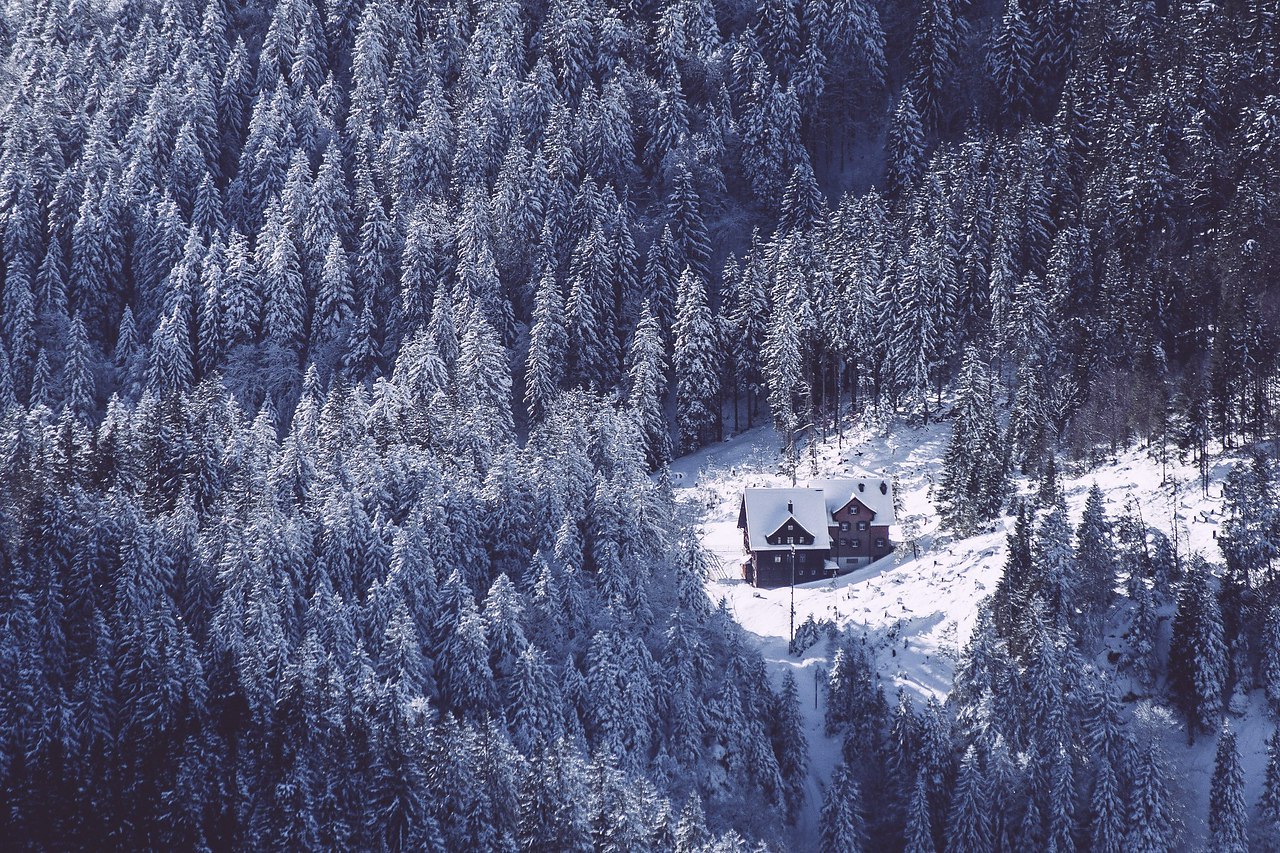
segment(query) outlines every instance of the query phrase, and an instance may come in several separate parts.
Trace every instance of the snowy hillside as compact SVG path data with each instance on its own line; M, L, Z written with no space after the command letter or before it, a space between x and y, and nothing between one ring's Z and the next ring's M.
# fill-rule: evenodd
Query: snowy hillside
M1001 573L1012 518L1004 517L980 535L957 539L941 528L932 500L951 426L936 423L927 427L861 428L819 443L816 453L805 452L798 478L839 476L864 471L894 479L902 510L892 534L898 549L893 556L837 579L796 585L795 625L810 617L866 630L877 651L879 674L890 702L900 686L922 701L932 695L943 701L951 689L954 665L973 628L979 602L990 594ZM749 486L790 484L779 465L780 438L770 427L761 427L675 462L677 496L694 521L719 570L707 585L713 601L724 600L736 619L756 638L776 678L793 667L801 686L812 757L812 779L797 843L806 846L815 841L820 793L839 757L839 742L824 735L821 702L815 697L816 681L831 663L829 645L822 641L797 657L788 656L791 589L755 589L741 579L742 537L736 526L742 488ZM1104 490L1108 515L1114 519L1129 505L1136 507L1148 524L1167 533L1182 557L1198 551L1214 562L1221 559L1214 536L1220 519L1222 481L1237 457L1218 455L1211 468L1208 495L1202 494L1197 469L1172 457L1164 468L1144 450L1135 447L1096 467L1063 470L1061 480L1073 526L1079 520L1088 490L1095 482ZM1188 749L1182 728L1128 685L1128 711L1167 729L1166 748L1177 766L1174 787L1184 804L1185 850L1200 849L1204 836L1215 739L1207 736ZM1257 697L1233 709L1249 803L1257 799L1265 763L1265 741L1273 727ZM1124 651L1126 624L1114 621L1107 630L1107 653ZM1034 491L1026 478L1016 481L1020 493ZM913 530L918 554L903 542ZM1162 613L1166 640L1169 613Z

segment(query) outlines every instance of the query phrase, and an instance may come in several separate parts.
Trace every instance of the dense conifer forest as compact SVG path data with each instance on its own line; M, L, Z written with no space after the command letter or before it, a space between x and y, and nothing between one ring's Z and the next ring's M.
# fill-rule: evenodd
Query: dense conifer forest
M1280 482L1264 446L1280 432L1277 285L1280 270L1280 4L1273 0L648 0L17 0L0 11L0 828L5 841L34 849L783 850L810 788L796 683L772 684L748 635L704 591L709 559L675 509L667 462L758 422L778 426L794 468L802 441L866 413L908 424L952 420L939 512L958 533L1015 512L1004 578L986 605L946 705L885 697L861 637L841 634L825 694L828 731L842 737L844 759L819 803L823 851L1166 850L1177 845L1167 758L1091 659L1104 622L1129 613L1139 651L1115 668L1160 690L1189 739L1217 734L1231 692L1255 685L1280 709ZM1082 464L1137 441L1208 462L1210 447L1259 449L1228 481L1221 553L1188 560L1133 515L1108 518L1097 494L1074 530L1054 485L1056 457ZM1273 745L1263 803L1246 803L1229 725L1219 739L1211 815L1213 851L1280 837L1280 738ZM1032 502L1009 503L1012 473L1044 482ZM1166 655L1155 640L1163 615L1172 627Z

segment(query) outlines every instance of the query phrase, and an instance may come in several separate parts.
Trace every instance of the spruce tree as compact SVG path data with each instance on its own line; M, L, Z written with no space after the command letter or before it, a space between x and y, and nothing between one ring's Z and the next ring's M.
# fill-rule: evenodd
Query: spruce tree
M1003 17L993 38L988 58L988 65L999 96L1002 109L1010 123L1014 124L1029 111L1031 103L1031 87L1033 76L1033 63L1031 33L1027 18L1018 0L1008 0Z
M719 399L719 374L720 356L718 328L707 301L704 279L687 266L680 279L674 326L675 348L672 364L676 382L676 416L681 448L685 450L696 448L715 436L720 424Z
M819 848L825 853L861 853L866 847L866 834L858 783L854 778L851 770L844 762L837 765L825 795L820 818L821 839Z
M1169 769L1156 743L1152 741L1140 750L1133 776L1126 841L1126 850L1136 853L1160 853L1173 849L1177 833L1175 805L1167 786Z
M912 84L921 115L927 127L935 127L943 117L942 112L954 73L958 48L967 28L959 13L963 5L959 0L924 0L911 46Z
M536 420L544 417L560 388L568 342L565 326L564 308L555 274L549 263L545 263L536 286L534 308L525 373L525 399L528 405L530 417Z
M998 515L1003 505L1007 480L1005 455L1000 429L996 422L993 389L984 364L974 349L970 348L965 354L961 370L952 437L945 456L938 507L945 522L958 531L971 532Z
M676 176L668 207L670 226L681 264L691 270L704 281L710 281L710 262L711 248L702 214L700 198L693 184L692 175L687 168L682 166Z
M947 825L946 853L988 853L992 850L990 802L986 782L979 758L974 747L970 746L962 759Z
M1258 835L1254 841L1268 849L1276 849L1280 842L1280 727L1273 730L1267 742L1267 760L1261 792L1257 806L1258 820Z
M936 846L934 841L930 816L928 791L923 770L917 776L912 792L907 814L907 821L905 831L905 853L936 853Z
M1211 590L1207 567L1202 558L1195 558L1188 568L1178 599L1177 613L1174 619L1169 654L1169 683L1174 703L1184 719L1189 743L1193 743L1196 733L1212 731L1221 707L1227 672L1227 651L1223 637L1223 624L1216 597Z
M917 111L915 98L910 88L904 88L900 94L886 137L886 170L885 194L889 200L903 199L918 184L925 167L925 141L920 117Z
M1230 725L1224 722L1219 737L1210 789L1209 812L1209 833L1207 850L1213 853L1248 853L1249 847L1247 837L1248 814L1244 796L1244 775L1240 766L1235 734Z
M96 407L96 393L91 350L84 324L77 313L70 325L70 335L63 370L63 384L65 396L65 405L78 418L86 420L92 415Z
M1113 553L1110 524L1105 514L1103 493L1096 483L1090 489L1087 497L1083 517L1077 531L1076 565L1080 574L1078 586L1082 593L1080 604L1096 619L1104 614L1111 601L1115 584L1115 558Z
M655 470L667 464L671 458L670 434L664 411L664 403L666 386L665 363L661 330L647 299L642 303L640 320L632 340L628 356L630 385L628 400L638 424L649 467Z
M782 690L777 699L773 728L773 745L783 783L783 797L789 821L794 822L804 799L804 788L808 772L808 745L803 731L798 688L792 672L787 672L784 678Z

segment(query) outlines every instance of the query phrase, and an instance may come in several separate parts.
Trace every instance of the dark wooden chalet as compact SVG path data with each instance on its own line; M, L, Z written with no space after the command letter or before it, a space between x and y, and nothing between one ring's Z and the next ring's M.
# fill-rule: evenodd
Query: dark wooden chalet
M816 481L806 488L749 488L744 491L738 522L749 557L743 564L743 577L754 585L765 587L787 585L793 581L802 583L851 571L888 555L893 549L888 530L894 521L892 489L884 478L867 477Z

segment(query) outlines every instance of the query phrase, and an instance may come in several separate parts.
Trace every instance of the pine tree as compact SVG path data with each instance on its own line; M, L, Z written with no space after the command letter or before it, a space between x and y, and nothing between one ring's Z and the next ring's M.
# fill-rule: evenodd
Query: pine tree
M84 325L78 313L70 323L70 337L63 369L63 385L65 392L65 404L70 411L82 420L87 420L96 408L96 393L91 350Z
M912 86L920 113L926 126L935 127L944 117L942 112L954 73L958 49L967 26L958 14L962 4L957 0L924 0L911 46Z
M936 846L933 837L928 792L924 772L917 773L915 784L913 788L907 815L907 821L905 831L905 853L936 853Z
M782 209L779 216L778 228L780 233L810 231L821 216L826 206L812 169L807 162L793 169L782 202Z
M324 254L318 281L315 332L319 340L331 339L340 334L353 317L355 309L355 299L347 256L338 237L335 233Z
M1259 833L1254 842L1268 849L1275 849L1280 842L1280 728L1276 728L1267 741L1267 761L1262 788L1257 807L1259 818Z
M1142 685L1149 687L1153 684L1159 668L1159 662L1156 656L1158 620L1151 592L1144 583L1139 582L1137 593L1136 607L1131 630L1129 661Z
M459 360L459 402L468 419L470 440L478 469L483 470L499 445L511 440L514 430L511 409L511 378L507 354L485 316L478 309L473 311L462 339Z
M681 272L678 250L669 224L665 224L660 234L649 246L644 266L643 291L665 335L669 334L674 322L677 285Z
M1115 584L1115 558L1113 554L1110 525L1105 514L1103 493L1096 483L1089 490L1082 519L1077 531L1076 565L1079 572L1078 588L1083 592L1080 603L1096 620L1104 615L1111 601Z
M469 595L464 598L454 627L437 660L438 672L437 680L441 691L441 698L447 707L470 719L479 719L493 712L496 705L496 692L489 662L489 648L482 619Z
M983 772L975 748L970 746L961 762L960 769L947 826L947 839L946 850L950 853L985 853L992 850L990 819L990 805Z
M1128 833L1126 837L1126 850L1136 853L1159 853L1173 849L1176 835L1174 804L1167 786L1168 766L1153 741L1140 751L1134 774L1129 808Z
M788 672L784 678L782 690L778 697L774 717L774 748L784 787L784 800L790 821L794 821L804 799L804 787L808 770L808 745L804 735L797 684L792 673Z
M985 366L975 350L970 348L965 354L961 370L952 437L945 456L939 510L947 524L959 530L969 531L998 515L1004 502L1006 483L1006 462L1001 434L995 419L993 390Z
M0 417L7 415L11 409L17 406L16 390L13 385L13 375L8 355L2 343L0 343Z
M681 447L686 450L696 448L714 436L720 424L719 403L719 337L714 318L708 304L704 280L689 266L680 277L674 325L675 347L672 365L676 380L676 413Z
M1248 815L1244 797L1244 776L1240 766L1234 731L1224 722L1218 741L1214 770L1211 782L1209 809L1209 834L1207 850L1217 853L1246 853L1249 849L1247 838Z
M665 466L671 459L670 435L664 411L664 402L666 385L664 352L660 326L646 299L642 304L640 321L633 336L628 356L630 385L628 400L639 427L649 467L655 470Z
M602 222L597 220L575 248L570 266L569 297L566 307L571 373L580 383L600 391L612 387L618 365L617 338L613 331L614 321L614 286L611 261Z
M265 294L264 329L268 340L283 352L295 353L303 341L306 319L306 302L298 251L278 203L273 203L267 214L267 221L263 233L259 235L257 265L261 272L261 285Z
M825 795L820 818L821 836L820 849L825 853L859 853L866 848L866 832L861 810L861 798L858 785L847 765L842 762L837 766Z
M1090 803L1092 822L1090 833L1090 849L1098 853L1125 853L1126 814L1124 800L1117 774L1110 761L1104 758L1098 761Z
M681 811L675 833L675 853L697 853L705 849L711 843L711 837L707 829L701 800L696 791L690 795Z
M193 378L193 364L190 333L185 311L176 310L162 318L152 338L149 384L164 395L182 393L190 389Z
M921 119L917 111L915 98L910 88L904 88L899 96L886 137L886 169L885 196L892 200L903 199L919 182L925 168L925 142Z
M526 366L526 387L525 398L529 408L530 417L536 420L544 417L559 390L564 370L563 366L568 344L563 305L557 280L549 262L545 262L536 286L534 308Z
M668 214L673 239L679 253L679 262L705 282L711 281L710 258L711 252L709 240L701 209L701 201L693 183L692 175L686 167L681 167L676 176L671 196L668 202Z
M1184 717L1189 742L1193 743L1196 733L1211 731L1222 705L1222 696L1226 685L1227 653L1223 637L1223 624L1216 597L1209 586L1208 569L1202 558L1196 558L1189 566L1179 595L1177 613L1174 619L1169 654L1169 682L1175 705Z
M1015 123L1029 111L1031 103L1032 67L1033 58L1030 27L1018 0L1008 0L1001 23L992 41L988 58L989 69L1001 99L1000 103L1010 123Z

